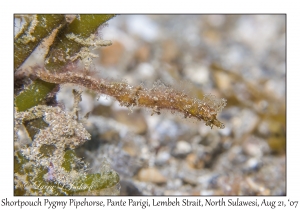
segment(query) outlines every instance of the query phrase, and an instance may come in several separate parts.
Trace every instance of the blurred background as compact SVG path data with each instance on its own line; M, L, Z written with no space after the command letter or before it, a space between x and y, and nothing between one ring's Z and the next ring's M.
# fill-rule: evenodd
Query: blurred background
M185 119L179 114L163 111L161 115L151 115L151 111L143 108L131 108L121 107L118 102L107 96L85 90L80 104L82 116L91 111L85 124L93 139L77 149L77 154L90 164L91 172L98 172L103 159L107 160L112 168L118 172L121 178L121 195L286 195L286 25L286 15L119 15L108 22L106 26L99 29L98 34L103 39L113 41L112 46L102 48L92 51L100 56L94 59L91 69L98 72L101 77L111 80L125 81L134 86L142 85L146 88L151 88L161 82L202 100L204 94L212 94L219 98L227 98L227 105L217 118L225 124L225 129L211 128L198 121ZM58 95L58 101L70 110L73 103L71 85L63 85Z

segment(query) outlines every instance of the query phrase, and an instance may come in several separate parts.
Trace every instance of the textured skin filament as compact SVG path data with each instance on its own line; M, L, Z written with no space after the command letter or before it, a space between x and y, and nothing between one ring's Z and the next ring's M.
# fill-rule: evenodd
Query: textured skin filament
M151 89L147 89L140 86L135 87L123 82L113 82L88 76L78 73L70 72L55 74L51 74L44 70L38 70L36 74L41 80L52 83L61 84L70 83L82 86L100 93L113 97L120 102L120 105L128 107L133 106L145 107L152 108L153 112L159 114L161 109L174 110L184 114L185 117L194 118L205 121L207 125L211 127L215 126L221 129L225 127L216 117L217 115L227 103L225 99L218 100L211 95L206 95L203 101L189 97L185 94L168 87L155 87Z

